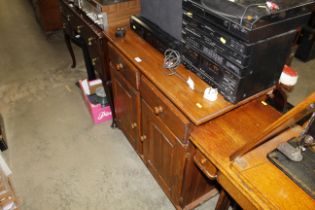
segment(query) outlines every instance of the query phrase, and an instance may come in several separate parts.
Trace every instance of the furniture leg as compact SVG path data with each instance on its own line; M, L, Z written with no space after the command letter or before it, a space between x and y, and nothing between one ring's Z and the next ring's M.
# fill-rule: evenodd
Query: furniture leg
M107 98L111 109L112 115L112 123L111 127L114 128L118 127L117 126L116 121L115 109L113 101L113 96L112 92L111 81L108 80L102 77L102 81Z
M87 74L88 80L95 80L96 78L96 77L94 69L94 65L93 67L92 63L88 49L86 44L82 38L81 39L81 43L82 43L81 47L83 54L86 67L87 71Z
M74 68L76 65L76 61L75 57L71 43L71 39L69 35L64 32L64 37L67 47L72 59L72 63L71 68Z
M227 194L225 190L221 189L221 190L218 202L217 203L215 210L228 210L231 205L231 199L229 195Z
M89 81L91 80L95 80L96 78L95 72L91 60L87 46L84 40L78 35L79 36L71 37L69 35L70 40L78 46L80 47L83 53L84 60L87 72L87 76Z

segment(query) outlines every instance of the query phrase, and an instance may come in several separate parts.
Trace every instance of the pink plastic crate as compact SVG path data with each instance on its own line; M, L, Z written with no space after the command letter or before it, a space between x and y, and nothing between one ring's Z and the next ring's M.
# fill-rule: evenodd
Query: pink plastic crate
M99 80L89 81L89 82L86 80L80 80L79 82L82 92L83 98L91 114L94 124L99 124L101 123L112 119L112 113L110 107L111 106L102 107L101 104L99 104L95 105L90 102L87 96L94 93L90 90L93 89L95 90L95 88L90 88L93 87L101 85L101 81Z

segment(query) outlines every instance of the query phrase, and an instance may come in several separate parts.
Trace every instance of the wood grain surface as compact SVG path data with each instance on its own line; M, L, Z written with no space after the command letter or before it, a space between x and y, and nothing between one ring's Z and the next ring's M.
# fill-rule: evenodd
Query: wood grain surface
M163 68L163 54L156 50L140 37L132 31L128 29L125 38L115 38L115 28L110 28L105 33L110 42L132 63L170 100L196 125L199 125L219 116L249 101L267 93L270 89L257 94L254 96L234 105L224 99L222 95L219 94L217 101L211 102L203 98L204 91L209 85L204 82L193 73L186 69L184 66L180 65L177 70L179 76L174 75L169 77L169 71ZM186 82L190 78L195 82L195 90L190 89ZM135 58L140 58L141 62L135 61Z
M283 134L273 139L253 150L249 152L241 158L233 162L228 158L241 147L254 141L258 134L279 118L280 114L271 107L263 104L258 100L249 103L228 113L225 115L195 129L191 135L191 140L194 144L219 170L218 177L218 181L229 194L245 209L314 209L315 205L315 201L289 178L268 160L266 156L270 152L280 143L288 140L292 137L297 135L302 131L297 127L292 128Z
M239 157L256 147L265 142L273 136L287 128L295 123L307 115L315 111L315 92L312 94L292 109L282 116L277 120L271 124L256 136L252 141L241 148L231 155L230 159L233 160Z

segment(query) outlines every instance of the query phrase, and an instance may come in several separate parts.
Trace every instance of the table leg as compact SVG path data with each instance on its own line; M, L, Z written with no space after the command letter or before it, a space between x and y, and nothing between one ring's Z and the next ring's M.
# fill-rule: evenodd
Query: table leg
M107 80L106 79L102 77L101 79L102 79L103 84L108 101L111 109L112 115L112 123L111 127L114 128L118 127L117 126L116 121L115 109L114 105L113 100L112 88L111 81Z
M67 47L72 59L72 63L71 68L74 68L76 65L76 61L75 57L71 43L71 39L69 35L64 32L64 37Z
M91 58L89 53L88 48L84 40L82 38L81 41L81 47L83 54L84 59L87 71L88 80L91 81L91 80L95 80L96 78L94 67L92 63Z

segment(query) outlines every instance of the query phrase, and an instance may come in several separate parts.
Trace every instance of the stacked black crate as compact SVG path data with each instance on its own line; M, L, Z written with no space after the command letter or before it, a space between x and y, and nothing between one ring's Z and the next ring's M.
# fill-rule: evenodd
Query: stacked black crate
M184 64L201 78L212 86L216 86L224 97L232 103L236 103L276 84L280 76L298 27L307 22L310 14L308 6L314 2L310 1L291 3L287 3L278 4L262 1L262 3L245 3L249 1L211 0L183 0L183 23L182 32L184 47L182 58Z

